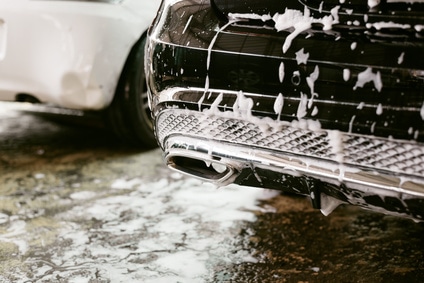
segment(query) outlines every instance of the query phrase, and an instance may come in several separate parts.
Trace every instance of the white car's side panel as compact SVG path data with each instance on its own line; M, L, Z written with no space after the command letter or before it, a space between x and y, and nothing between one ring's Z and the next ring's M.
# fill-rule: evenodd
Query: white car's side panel
M44 103L50 103L63 107L79 109L102 109L111 103L122 68L132 47L148 28L160 4L159 0L125 0L118 4L72 1L2 0L0 4L0 101L15 101L18 94L30 95Z

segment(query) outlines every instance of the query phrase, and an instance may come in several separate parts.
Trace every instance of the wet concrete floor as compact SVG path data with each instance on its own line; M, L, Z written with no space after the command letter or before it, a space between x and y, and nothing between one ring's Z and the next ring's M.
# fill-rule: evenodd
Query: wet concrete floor
M100 264L107 265L112 269L123 262L114 261L113 255L94 257L96 245L118 246L127 249L133 248L134 240L128 233L121 237L111 234L89 232L83 249L73 246L64 235L58 242L57 230L66 220L62 213L75 209L75 202L81 200L78 207L91 209L83 204L88 192L120 198L126 197L125 191L118 192L110 190L118 180L138 180L142 183L157 182L162 176L169 179L161 186L173 186L173 182L181 182L178 178L173 181L168 170L162 163L160 150L144 151L123 146L102 129L97 127L88 127L83 123L72 125L52 122L32 113L1 110L0 116L0 282L424 282L424 225L412 221L370 212L350 206L341 206L328 217L311 208L308 198L289 195L278 195L261 203L260 208L251 210L255 217L255 221L242 221L232 228L230 236L208 232L210 239L218 239L214 256L222 259L213 261L208 265L207 276L190 278L190 274L184 277L160 273L148 280L143 280L145 274L155 270L146 268L131 281L87 269L74 273L84 263L78 263L78 258L101 258ZM126 255L128 270L136 274L137 267L157 259L157 249L155 253L146 253L136 258L134 253ZM104 224L94 217L87 217L81 222L74 220L83 218L84 211L73 211L72 219L87 231L94 231ZM122 219L137 221L137 215L116 205ZM251 256L251 260L239 260L233 256L241 251ZM66 253L60 249L68 249L66 256L74 261L57 260ZM25 235L20 234L19 226L23 221L26 225ZM200 220L196 229L212 229L202 225ZM71 235L76 230L69 226L67 231ZM49 215L62 221L51 222ZM72 239L76 242L79 235L75 234ZM230 244L231 248L216 248ZM84 278L84 272L93 272ZM159 249L163 254L168 248ZM168 275L161 280L160 274ZM162 234L151 234L155 238Z

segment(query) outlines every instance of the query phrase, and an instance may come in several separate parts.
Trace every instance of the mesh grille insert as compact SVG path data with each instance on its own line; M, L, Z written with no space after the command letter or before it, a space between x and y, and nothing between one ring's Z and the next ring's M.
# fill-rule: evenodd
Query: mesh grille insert
M283 127L277 131L264 131L257 125L247 121L221 117L205 117L202 113L179 110L169 110L161 113L157 120L157 132L160 143L170 134L180 134L220 141L224 141L245 146L257 147L316 158L337 161L354 166L359 166L377 170L388 170L398 173L420 177L424 176L424 147L417 143L383 139L365 136L360 136L337 132L337 144L335 144L335 138L331 137L331 133L326 131L314 131L301 129L288 126Z

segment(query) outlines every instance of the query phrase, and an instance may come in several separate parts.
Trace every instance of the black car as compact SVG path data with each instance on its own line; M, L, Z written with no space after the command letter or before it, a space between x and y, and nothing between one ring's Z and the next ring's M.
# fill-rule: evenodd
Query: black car
M412 218L420 222L424 216L424 2L412 0L350 1L328 0L246 0L242 1L222 0L164 0L149 33L145 62L149 91L150 106L154 117L156 138L163 151L167 165L173 169L221 185L232 183L279 190L310 196L313 206L328 214L341 203L347 203L390 214Z

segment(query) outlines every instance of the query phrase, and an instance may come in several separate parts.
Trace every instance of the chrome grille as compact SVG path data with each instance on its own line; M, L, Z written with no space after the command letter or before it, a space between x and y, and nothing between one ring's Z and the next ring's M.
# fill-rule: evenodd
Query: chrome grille
M162 112L157 121L157 129L158 139L162 144L166 137L175 134L179 134L219 141L224 141L245 146L258 147L299 155L328 160L341 161L346 164L364 167L374 170L387 170L401 174L418 176L422 178L424 174L424 146L418 143L384 139L367 136L361 136L338 132L341 151L335 150L334 143L328 131L316 131L306 130L289 126L285 126L276 131L264 130L255 123L226 117L212 117L198 112L174 109Z

